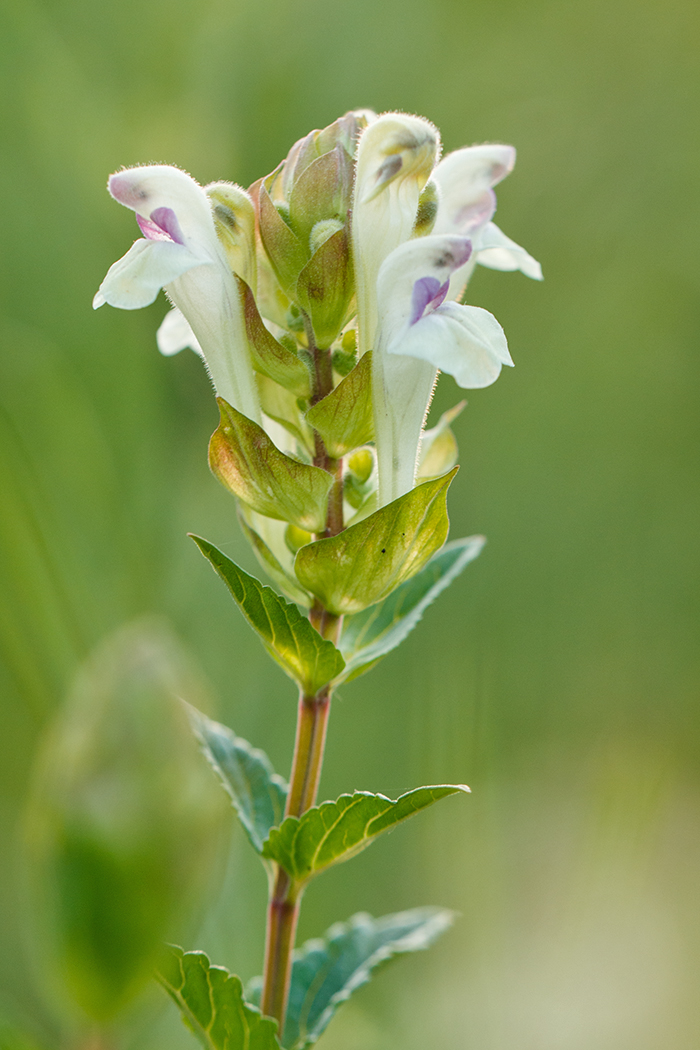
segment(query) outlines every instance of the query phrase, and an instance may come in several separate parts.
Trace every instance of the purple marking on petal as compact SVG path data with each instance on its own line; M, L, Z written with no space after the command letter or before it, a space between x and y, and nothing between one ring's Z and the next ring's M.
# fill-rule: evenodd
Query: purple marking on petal
M172 241L171 237L159 226L154 222L149 219L145 218L137 213L136 218L140 229L146 239L157 241Z
M436 296L440 294L442 286L437 278L431 276L427 276L417 280L413 285L410 324L413 325L423 317L426 309Z
M454 221L455 227L461 233L471 233L491 220L496 210L496 197L494 191L489 188L479 200L462 208L455 216Z
M170 239L176 243L184 246L184 238L176 214L171 208L165 207L160 207L153 210L150 215L150 219L167 234Z

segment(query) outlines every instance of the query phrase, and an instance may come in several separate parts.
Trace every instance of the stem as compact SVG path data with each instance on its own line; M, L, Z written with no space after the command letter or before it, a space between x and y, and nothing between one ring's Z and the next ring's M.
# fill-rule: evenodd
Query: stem
M265 958L261 1010L263 1014L278 1019L278 1034L282 1037L291 976L292 958L302 890L281 867L275 866L273 885L268 906ZM285 816L299 817L315 804L322 767L331 699L331 687L326 686L313 696L302 694L299 700L295 744ZM342 460L329 456L320 435L316 432L314 465L331 473L335 477L329 496L326 524L323 536L333 536L344 530ZM333 390L331 351L317 347L309 319L304 317L308 345L314 364L314 385L311 401L314 405ZM319 602L315 602L309 613L309 619L323 637L337 643L342 619L326 610Z

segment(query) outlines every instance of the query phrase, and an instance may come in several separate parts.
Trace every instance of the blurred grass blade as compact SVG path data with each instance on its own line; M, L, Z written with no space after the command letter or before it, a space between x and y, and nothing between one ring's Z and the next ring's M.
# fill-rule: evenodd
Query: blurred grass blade
M485 543L485 537L474 536L450 542L430 560L423 570L400 586L381 602L344 620L339 646L347 663L339 681L350 681L370 669L376 662L402 642L422 618L423 612L481 551Z
M248 622L258 634L269 653L290 677L294 679L307 694L312 695L338 675L345 665L340 653L330 641L324 639L296 607L240 568L209 542L200 537L190 536L225 583Z
M251 843L258 853L262 853L262 846L272 827L280 824L283 818L288 786L282 778L275 773L269 760L263 751L254 748L245 740L237 736L227 727L208 718L194 708L189 708L191 724L203 751L229 795Z
M333 865L348 860L366 848L381 833L392 829L401 822L444 797L469 790L465 785L438 785L418 788L404 794L394 801L382 795L359 791L342 795L335 802L326 802L305 812L301 818L287 817L280 827L272 829L263 849L263 856L278 862L295 881L302 883Z
M171 946L157 976L159 981L178 1006L185 1024L197 1037L206 1050L279 1050L280 1045L276 1037L277 1021L262 1016L257 1008L245 1002L240 979L222 967L212 966L203 951L184 952L179 948Z
M370 980L374 971L397 955L426 949L454 923L454 913L446 909L426 907L389 915L376 919L365 913L356 914L348 922L334 924L321 939L308 940L294 955L289 1000L284 1030L283 1046L291 1050L303 1050L316 1042L332 1018L339 1005ZM262 978L256 978L246 991L250 999L257 1002L262 984Z

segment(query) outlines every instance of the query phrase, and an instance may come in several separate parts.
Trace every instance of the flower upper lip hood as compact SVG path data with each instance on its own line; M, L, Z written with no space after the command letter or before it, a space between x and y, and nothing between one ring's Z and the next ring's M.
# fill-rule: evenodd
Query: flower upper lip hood
M259 419L259 405L237 287L223 247L218 238L210 199L204 189L184 171L166 165L150 165L121 171L111 176L108 185L109 193L120 203L134 211L144 238L135 242L127 254L110 268L93 302L95 309L105 303L124 309L136 309L152 303L162 287L186 318L196 338L218 393L249 418Z

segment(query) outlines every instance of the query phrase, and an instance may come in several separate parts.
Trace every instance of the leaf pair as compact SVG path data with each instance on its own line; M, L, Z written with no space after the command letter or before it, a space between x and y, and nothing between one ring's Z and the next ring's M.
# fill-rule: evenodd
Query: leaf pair
M417 788L393 801L380 794L356 792L312 808L301 816L282 819L287 792L286 783L274 773L267 757L223 726L190 708L193 727L205 754L230 796L251 843L264 860L279 863L296 882L302 884L331 866L346 861L366 848L382 832L391 830L400 823L442 798L457 793L470 791L465 785L443 785Z
M424 611L435 599L481 551L485 540L479 536L453 541L431 559L421 571L398 587L382 601L345 619L338 648L322 637L296 607L240 568L209 542L193 535L200 550L223 580L243 613L277 663L311 696L330 682L349 681L370 669L380 659L403 641L420 620Z
M340 1004L371 979L373 971L397 955L426 949L452 924L454 914L441 908L418 908L377 919L365 914L354 915L347 923L336 923L323 938L310 941L294 953L289 1000L282 1044L286 1050L305 1050L320 1037ZM222 967L212 966L204 952L186 952L171 946L158 974L159 981L178 1006L186 1024L207 1050L278 1050L277 1023L261 1015L258 1008L262 979L255 978L244 995L240 980Z

